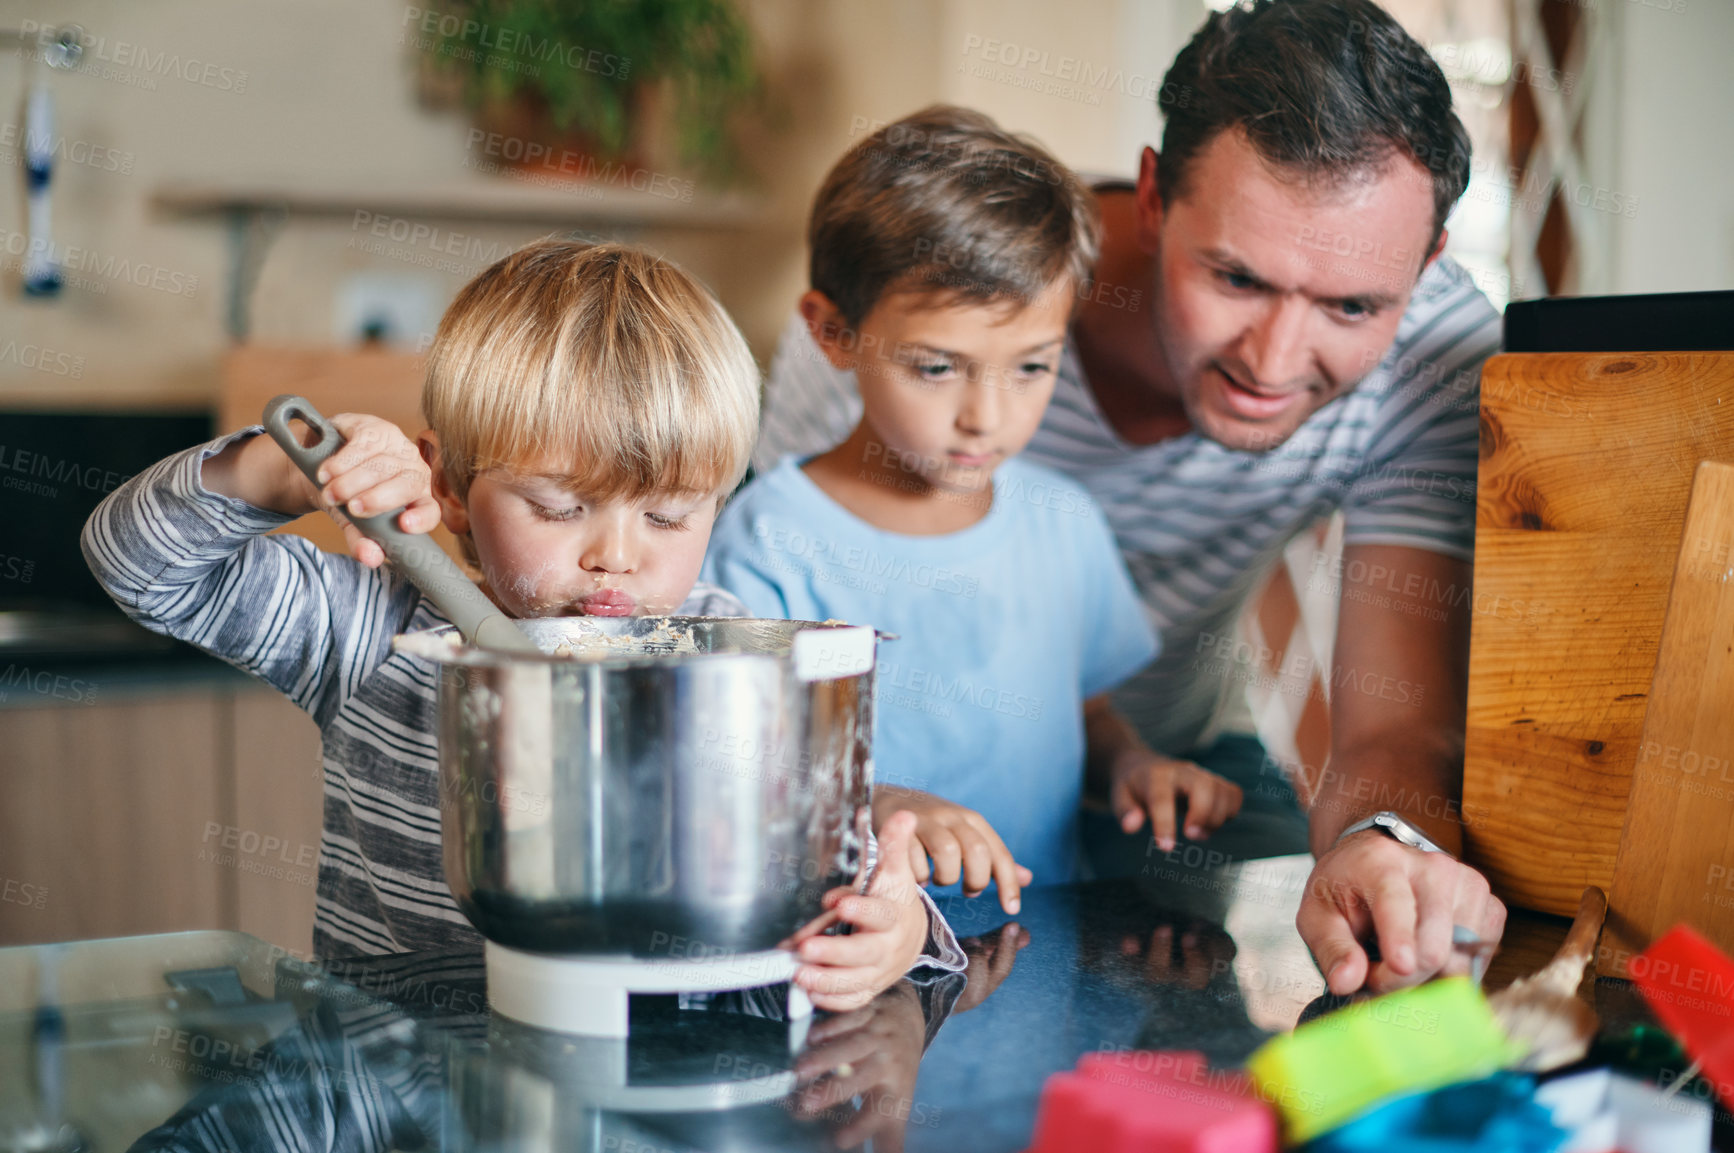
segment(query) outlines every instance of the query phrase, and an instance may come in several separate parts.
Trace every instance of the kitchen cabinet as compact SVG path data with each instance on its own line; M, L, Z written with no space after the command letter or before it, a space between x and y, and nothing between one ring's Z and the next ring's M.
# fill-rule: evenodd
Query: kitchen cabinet
M240 929L304 955L310 947L320 822L319 733L311 720L279 695L221 668L208 677L178 677L159 685L142 675L65 674L95 689L74 701L71 694L9 692L0 713L0 945L198 929Z
M320 732L311 718L276 691L250 686L232 695L231 755L237 852L253 844L249 832L259 837L250 855L242 854L249 865L235 869L237 904L233 927L304 956L310 955L323 800L323 777Z

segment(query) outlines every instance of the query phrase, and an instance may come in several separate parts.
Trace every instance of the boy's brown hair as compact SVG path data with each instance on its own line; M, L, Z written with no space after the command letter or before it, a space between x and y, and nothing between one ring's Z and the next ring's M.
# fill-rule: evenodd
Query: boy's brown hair
M669 491L728 493L743 475L757 434L760 376L747 344L720 304L699 282L672 263L630 245L549 238L531 244L494 263L462 289L443 317L429 354L422 399L423 417L439 437L442 469L458 495L466 496L475 474L490 468L560 470L574 490L596 498L638 497Z
M934 105L884 127L850 149L829 173L815 199L808 230L811 287L827 296L851 326L858 325L885 294L908 291L979 302L1006 300L1028 304L1065 277L1082 289L1098 254L1099 227L1093 198L1079 179L1033 140L1003 131L986 115L956 106Z

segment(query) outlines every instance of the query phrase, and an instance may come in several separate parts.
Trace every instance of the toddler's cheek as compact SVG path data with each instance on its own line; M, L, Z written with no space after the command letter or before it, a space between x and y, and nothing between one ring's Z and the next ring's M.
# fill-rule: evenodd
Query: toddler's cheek
M504 597L520 606L527 615L546 615L575 598L556 581L552 565L543 565L532 569L516 566L509 567L496 587Z

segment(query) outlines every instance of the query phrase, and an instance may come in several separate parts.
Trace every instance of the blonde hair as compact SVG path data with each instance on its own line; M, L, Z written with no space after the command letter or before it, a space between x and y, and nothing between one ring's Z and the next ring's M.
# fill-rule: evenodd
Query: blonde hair
M759 372L745 341L721 305L701 284L674 264L630 245L549 238L531 244L490 266L464 287L444 315L431 347L422 396L423 416L439 437L443 470L459 496L466 496L474 475L488 469L534 467L561 475L574 490L599 499L640 497L669 491L728 493L744 474L758 430Z

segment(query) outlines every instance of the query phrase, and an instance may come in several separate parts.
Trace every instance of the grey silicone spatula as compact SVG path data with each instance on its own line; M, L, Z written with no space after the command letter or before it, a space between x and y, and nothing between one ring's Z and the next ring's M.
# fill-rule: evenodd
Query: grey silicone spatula
M484 648L517 653L541 653L519 626L486 597L429 535L404 533L396 524L401 508L367 517L347 516L365 536L379 544L390 562L434 603L469 641ZM319 466L342 447L346 439L317 409L301 396L283 395L273 398L264 409L263 423L270 436L316 485ZM304 445L291 427L291 420L301 420L319 435L312 445Z

